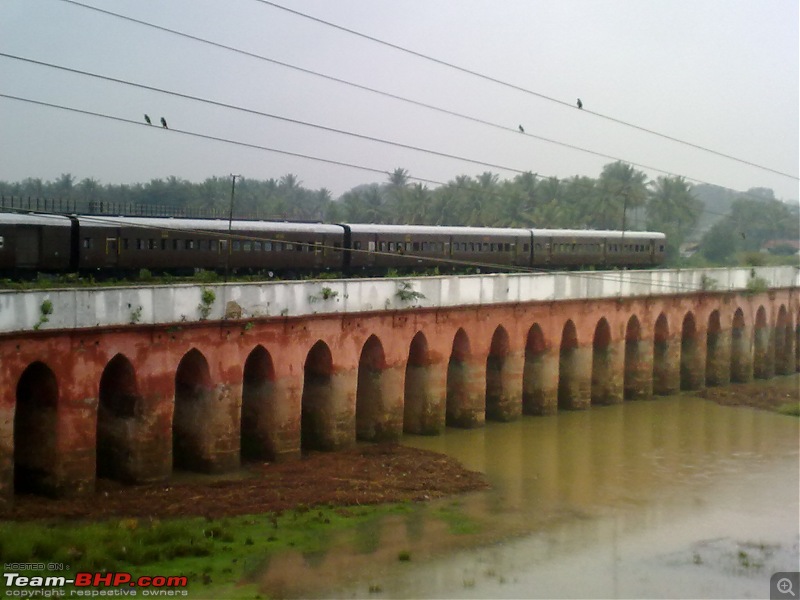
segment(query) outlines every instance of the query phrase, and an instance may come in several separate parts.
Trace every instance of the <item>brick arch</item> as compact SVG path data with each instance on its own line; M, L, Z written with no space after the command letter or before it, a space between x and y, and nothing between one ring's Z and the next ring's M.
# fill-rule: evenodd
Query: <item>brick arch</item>
M734 312L731 327L731 347L730 366L731 380L735 382L743 383L751 380L753 367L751 351L749 327L747 325L745 319L745 313L740 306Z
M775 330L775 374L786 375L794 371L792 348L793 342L792 328L791 319L785 305L781 304L778 311Z
M19 378L16 387L13 442L14 454L14 489L15 493L28 492L50 495L56 494L58 486L56 468L58 461L58 449L59 387L55 374L48 365L37 360L26 367Z
M539 323L534 323L528 331L526 339L524 359L522 401L524 414L554 414L557 410L557 365L550 353L550 349L542 329Z
M721 320L720 311L716 309L709 314L706 330L706 356L705 383L709 386L718 386L727 384L730 380L730 344L729 333L723 330Z
M698 341L699 335L695 317L693 311L688 311L685 315L682 323L681 332L680 375L680 390L696 390L702 387L704 379L704 367Z
M673 368L674 361L673 357L676 357L677 344L673 341L670 332L668 316L662 311L655 321L653 336L653 369L652 373L653 393L663 395L668 395L676 392L679 388L679 382L678 375Z
M301 406L301 449L306 450L334 450L336 445L336 430L334 421L334 399L333 361L330 349L324 341L318 340L308 352L304 365L304 379Z
M444 411L446 399L442 397L442 389L437 390L435 374L437 369L433 362L432 354L426 337L423 331L417 331L409 346L408 358L406 363L404 383L404 395L403 430L408 433L431 435L439 433L443 427L445 418Z
M485 418L485 400L481 374L482 369L475 364L469 337L463 328L459 328L454 335L452 347L447 369L446 422L447 426L472 427L482 424Z
M142 397L140 393L133 364L124 354L118 353L107 363L100 378L96 442L96 472L98 478L108 478L128 482L134 482L141 478L137 468L138 456L137 440L142 437L140 432L145 428L145 421L142 417Z
M489 351L486 361L485 417L492 420L503 421L508 421L518 417L521 412L521 390L516 389L516 381L511 372L512 361L510 359L510 340L508 332L502 325L498 325L493 333Z
M386 357L382 343L376 335L371 334L365 342L361 350L358 367L356 398L356 439L370 441L379 441L394 440L399 437L402 427L393 416L390 399L391 393Z
M572 319L568 319L563 326L559 351L558 408L565 409L585 408L590 402L588 395L591 386L590 373L585 372L590 359L585 358L579 347L576 326Z
M253 348L244 361L242 384L242 400L240 420L240 452L242 460L275 460L278 452L279 436L279 400L276 389L275 369L271 354L260 344Z
M607 319L603 317L597 321L594 331L592 345L592 365L590 398L591 404L610 404L615 402L614 392L613 351L611 345L611 329Z
M649 398L652 394L651 368L649 369L650 362L648 354L649 346L643 339L641 323L635 314L629 317L625 330L624 362L623 369L623 400Z
M795 355L795 370L800 373L800 311L799 309L795 319L795 337L794 341Z
M214 430L208 425L215 419L214 402L214 388L207 359L198 349L192 348L182 358L176 370L175 381L174 409L172 426L173 448L173 468L194 471L207 472L213 470L214 440Z
M774 347L770 343L771 333L766 308L761 304L756 313L753 336L753 373L755 378L766 379L772 376L774 369Z

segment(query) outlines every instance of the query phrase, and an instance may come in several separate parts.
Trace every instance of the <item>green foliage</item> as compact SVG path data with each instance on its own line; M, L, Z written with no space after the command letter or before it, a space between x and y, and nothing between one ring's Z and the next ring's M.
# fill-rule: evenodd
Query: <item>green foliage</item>
M216 298L215 292L212 290L204 287L201 294L201 302L197 307L200 314L201 321L207 319L212 309L212 306Z
M34 330L38 330L43 324L49 322L49 317L53 312L54 309L52 301L48 299L45 299L40 306L40 314L38 322L33 326Z
M753 275L748 281L746 285L746 293L749 295L753 295L767 292L769 288L768 283L765 279L757 276Z
M143 308L141 305L136 308L132 309L129 321L130 324L135 324L139 322L141 318Z
M324 301L335 298L339 295L338 291L326 286L321 289L317 294L309 295L309 303L315 303L321 300Z
M398 284L398 288L395 295L403 302L414 302L419 299L425 299L426 297L424 294L413 289L412 284L408 281L400 281Z

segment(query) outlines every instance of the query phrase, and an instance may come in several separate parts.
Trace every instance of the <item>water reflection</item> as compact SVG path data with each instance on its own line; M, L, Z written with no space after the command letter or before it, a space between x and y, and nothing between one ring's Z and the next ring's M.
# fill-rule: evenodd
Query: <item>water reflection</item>
M450 454L469 468L486 472L493 489L459 498L459 510L486 524L478 536L455 535L437 512L451 500L387 519L336 543L337 549L303 561L290 556L272 560L263 580L265 590L276 591L270 573L286 577L288 570L305 583L322 585L315 592L325 597L714 597L765 596L772 571L798 569L798 448L800 425L797 419L744 408L724 408L694 397L682 396L567 412L549 417L526 417L514 423L491 423L477 430L450 429L436 437L405 437L404 443ZM397 553L406 549L414 559L400 564ZM316 593L310 588L284 589L279 593Z

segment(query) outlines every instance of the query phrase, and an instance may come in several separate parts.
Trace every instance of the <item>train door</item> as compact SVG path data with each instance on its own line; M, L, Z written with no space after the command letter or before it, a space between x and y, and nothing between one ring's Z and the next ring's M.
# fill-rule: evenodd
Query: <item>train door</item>
M105 258L104 262L106 266L113 266L117 264L119 252L119 241L117 237L107 237L105 241Z
M16 267L23 268L35 267L39 264L40 256L40 242L41 230L37 227L17 227L16 238Z

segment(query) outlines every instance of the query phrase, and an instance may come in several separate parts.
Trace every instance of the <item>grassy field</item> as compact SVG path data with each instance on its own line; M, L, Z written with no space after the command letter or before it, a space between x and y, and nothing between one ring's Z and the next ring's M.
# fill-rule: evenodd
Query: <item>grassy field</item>
M142 576L185 576L189 586L174 590L187 590L189 598L265 598L254 582L268 564L271 557L290 550L306 554L325 553L334 537L350 539L356 547L370 548L375 542L372 524L389 515L412 516L423 507L413 502L378 506L302 508L280 514L250 515L218 519L194 518L168 520L124 519L101 522L0 522L0 559L7 567L11 563L42 563L45 569L23 570L5 569L5 573L16 572L27 577L63 576L69 578L80 572L130 572L134 578ZM458 501L432 512L433 518L442 520L453 535L477 532L482 525L461 513ZM401 553L397 560L410 560L410 553ZM0 589L5 597L5 581L0 580Z

